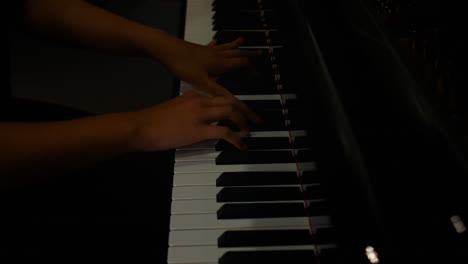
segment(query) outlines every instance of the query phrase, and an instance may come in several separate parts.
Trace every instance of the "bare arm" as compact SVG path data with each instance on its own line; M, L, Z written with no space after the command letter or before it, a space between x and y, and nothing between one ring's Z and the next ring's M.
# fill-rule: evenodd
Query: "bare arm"
M133 129L129 120L124 119L119 113L79 119L71 121L26 123L12 122L0 123L0 144L1 148L0 155L0 186L9 186L33 181L38 179L73 171L97 162L105 160L129 151L128 141Z
M194 92L190 92L181 96L152 107L134 112L116 113L78 119L69 121L30 123L0 123L0 187L9 186L32 181L37 178L60 174L97 163L127 152L144 151L155 151L171 149L212 138L223 138L239 148L245 147L240 137L225 127L219 127L210 125L213 121L229 119L237 123L246 131L245 120L236 108L231 97L224 96L208 97Z
M212 76L221 73L233 70L248 65L249 61L247 57L259 55L260 51L252 51L236 49L243 40L239 39L233 42L217 46L212 45L206 46L190 43L175 37L163 31L137 23L90 4L82 0L26 0L25 17L33 29L62 37L67 37L88 47L120 53L133 54L151 57L165 65L169 70L179 78L193 84L199 89L214 95L225 95L230 93L214 81ZM241 110L253 121L256 117L243 106Z

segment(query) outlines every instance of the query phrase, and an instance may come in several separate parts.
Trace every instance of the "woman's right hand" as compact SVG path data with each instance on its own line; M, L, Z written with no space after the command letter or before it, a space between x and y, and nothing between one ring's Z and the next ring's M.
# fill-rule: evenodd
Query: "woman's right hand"
M155 106L127 114L134 127L134 132L129 142L132 150L137 151L155 151L172 149L209 139L224 139L240 149L245 149L245 145L240 136L233 132L227 127L213 125L213 122L229 119L239 126L242 134L248 135L249 131L245 115L241 113L239 104L241 102L231 95L221 96L205 96L193 91L190 91L180 96Z

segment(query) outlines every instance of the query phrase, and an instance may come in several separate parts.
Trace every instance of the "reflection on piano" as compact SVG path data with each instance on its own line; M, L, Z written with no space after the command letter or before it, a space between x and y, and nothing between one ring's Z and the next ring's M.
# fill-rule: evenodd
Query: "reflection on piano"
M167 263L416 263L432 260L466 260L466 201L462 183L466 176L464 159L450 135L439 122L439 118L419 91L418 86L390 39L366 4L360 1L188 0L186 7L185 40L205 45L214 37L220 45L241 36L246 40L240 48L264 50L264 55L254 59L255 74L239 71L220 75L217 81L262 116L264 124L252 128L252 136L244 139L249 150L240 152L224 141L205 141L176 150ZM224 120L218 124L238 130L234 124ZM185 83L181 83L180 93L191 88Z

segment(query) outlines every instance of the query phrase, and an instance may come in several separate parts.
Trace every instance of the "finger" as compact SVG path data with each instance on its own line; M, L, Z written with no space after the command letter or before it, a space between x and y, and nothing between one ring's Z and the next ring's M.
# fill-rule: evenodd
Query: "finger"
M235 57L254 57L259 56L263 54L263 51L261 50L257 50L239 49L229 49L231 50L227 50L223 51L223 55L226 57L230 58Z
M231 71L239 69L248 67L250 64L250 62L248 58L243 57L241 58L230 58L227 63L224 64L224 69L227 71Z
M245 118L233 104L228 104L226 105L221 105L208 108L204 116L205 120L209 123L211 123L215 121L230 120L236 124L240 128L240 132L249 137L249 130L247 122Z
M227 90L223 87L215 82L209 82L211 83L207 83L207 89L212 95L217 96L225 96L232 97L236 100L234 105L248 120L256 124L262 123L261 122L261 120L259 116L251 110L249 108L247 105L236 98Z
M206 126L205 130L203 132L207 139L223 139L229 142L236 147L241 150L245 150L246 146L242 139L242 138L232 131L227 127L221 126Z
M180 101L183 102L186 100L190 99L188 98L202 97L202 95L198 92L194 90L190 90L184 93L180 96L175 99L179 98Z
M217 96L211 97L207 100L204 100L204 105L208 107L220 106L229 105L234 105L236 102L236 98L232 96L228 96L224 95L226 96Z
M208 47L212 47L216 46L216 39L212 39L207 45Z
M244 41L242 37L240 37L235 40L231 42L216 46L218 49L223 50L227 50L236 48L241 45Z

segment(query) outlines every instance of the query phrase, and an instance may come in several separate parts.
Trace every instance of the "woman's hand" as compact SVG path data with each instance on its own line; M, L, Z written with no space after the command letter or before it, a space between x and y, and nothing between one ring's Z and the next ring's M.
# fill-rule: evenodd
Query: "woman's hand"
M261 51L247 50L238 49L238 46L242 44L243 39L239 38L232 42L220 45L216 45L216 41L213 40L205 46L192 43L182 40L168 34L163 37L164 41L151 53L158 60L164 64L178 78L193 85L198 90L212 96L221 96L232 97L229 99L237 102L234 105L241 114L252 123L260 123L260 118L243 103L235 98L229 91L217 83L214 77L219 74L250 66L249 57L261 55ZM166 34L161 32L158 34Z
M216 41L213 40L205 46L183 41L175 41L172 49L174 53L168 60L166 64L170 71L182 80L192 84L198 89L212 95L224 95L231 94L225 88L216 83L213 77L223 73L228 72L249 66L249 57L261 55L261 51L248 50L238 49L238 46L242 44L243 40L241 37L232 42L220 45L216 45Z
M127 113L135 129L130 140L131 149L135 151L154 151L171 149L209 139L224 139L240 149L245 149L245 145L240 136L233 132L227 127L211 125L213 122L228 119L237 124L243 134L248 135L247 121L236 105L238 102L233 96L217 96L211 97L203 95L193 91L190 91L178 97L155 106L135 112Z

